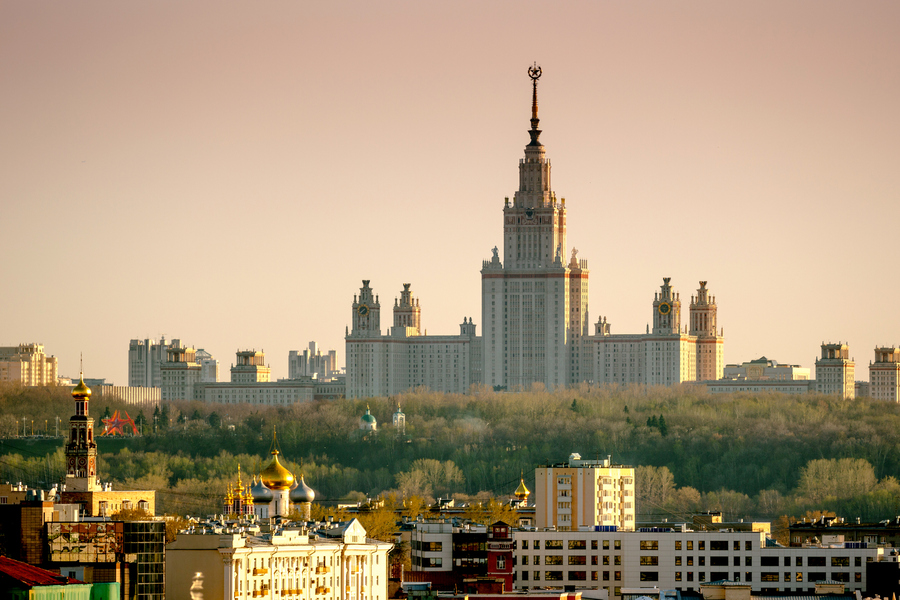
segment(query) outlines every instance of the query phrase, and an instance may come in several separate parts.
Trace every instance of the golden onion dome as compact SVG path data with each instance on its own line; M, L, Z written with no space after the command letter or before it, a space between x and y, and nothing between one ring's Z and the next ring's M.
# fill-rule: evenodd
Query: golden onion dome
M515 492L515 496L518 498L526 498L531 493L527 488L524 483L524 479L520 479L520 483L518 487Z
M278 458L279 450L273 450L271 454L273 458L269 464L260 474L260 479L265 486L272 490L280 491L281 490L288 490L294 483L295 479L293 474L281 464Z
M72 396L76 399L89 399L92 393L89 387L85 383L82 376L79 382L72 391Z

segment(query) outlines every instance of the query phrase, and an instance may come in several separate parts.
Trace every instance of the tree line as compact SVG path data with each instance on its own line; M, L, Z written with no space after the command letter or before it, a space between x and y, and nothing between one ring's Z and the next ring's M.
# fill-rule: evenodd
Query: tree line
M896 502L900 467L900 406L870 399L843 400L833 396L737 393L711 395L699 386L652 387L583 385L549 392L540 385L512 393L476 387L467 396L416 390L394 397L309 402L285 407L204 404L197 402L166 403L157 410L144 411L103 399L91 402L91 413L100 416L107 410L128 410L145 435L119 440L100 439L100 474L118 484L157 488L165 511L182 513L216 505L240 463L244 472L256 472L268 462L274 427L287 467L303 475L321 500L364 499L395 491L402 497L509 497L522 477L531 488L535 466L563 462L574 451L588 458L611 456L614 463L637 466L639 519L678 518L694 510L724 510L727 518L768 518L820 509L873 521L900 515ZM57 415L66 425L75 405L64 389L0 387L0 436L4 437L0 467L4 481L46 480L63 472L59 446L30 454L24 440L15 437L17 419L54 422ZM378 431L362 434L358 421L368 405L379 424ZM405 433L394 429L390 420L399 403L406 416Z

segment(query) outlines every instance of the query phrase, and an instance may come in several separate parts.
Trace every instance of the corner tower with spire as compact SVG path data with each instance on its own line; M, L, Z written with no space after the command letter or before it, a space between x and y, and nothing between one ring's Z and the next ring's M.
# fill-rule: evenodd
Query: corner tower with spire
M570 258L567 247L565 199L558 200L551 186L551 166L540 138L537 87L543 69L535 64L527 70L532 83L530 140L519 163L519 186L511 201L506 197L503 208L504 234L503 261L495 247L492 259L484 261L482 271L483 379L488 386L504 388L542 383L551 388L587 379L581 341L586 332L588 295L588 262L577 258L577 250L573 249Z

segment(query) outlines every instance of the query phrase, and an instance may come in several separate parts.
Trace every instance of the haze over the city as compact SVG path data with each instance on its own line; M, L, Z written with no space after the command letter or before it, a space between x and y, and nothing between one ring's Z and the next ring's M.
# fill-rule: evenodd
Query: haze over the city
M539 88L541 139L553 164L552 188L567 203L568 243L590 264L590 323L606 315L614 333L642 333L663 276L670 276L685 308L702 279L716 296L729 364L761 357L812 367L821 341L848 342L862 380L876 345L900 345L898 234L900 215L900 4L893 2L511 2L131 2L84 0L74 3L0 1L0 237L5 245L0 346L38 341L59 358L60 375L76 376L82 351L86 375L127 384L127 340L164 335L212 352L226 377L236 349L264 349L275 377L287 377L287 353L314 340L345 362L343 337L362 278L370 280L382 303L382 330L390 325L390 307L406 281L420 300L423 326L431 334L456 334L464 316L481 326L479 269L502 239L502 202L518 189L518 163L528 139L532 87L525 70L535 61L544 69Z

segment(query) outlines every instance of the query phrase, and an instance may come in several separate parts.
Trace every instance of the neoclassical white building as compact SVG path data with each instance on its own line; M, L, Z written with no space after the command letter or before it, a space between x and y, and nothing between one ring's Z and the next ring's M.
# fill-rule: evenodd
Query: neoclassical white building
M346 333L347 371L347 398L397 394L420 385L443 392L466 392L471 384L482 383L497 389L518 389L540 382L550 389L583 382L664 385L721 378L724 365L724 337L717 325L717 306L703 280L690 306L690 323L681 328L681 302L667 277L653 302L653 328L642 334L613 335L608 320L601 318L590 335L588 263L567 245L566 198L558 198L551 185L551 164L540 138L537 92L541 69L535 66L528 70L533 86L529 141L519 162L519 186L511 199L506 197L503 207L503 250L494 247L491 259L482 261L482 336L476 336L473 320L464 319L458 336L422 336L420 308L406 285L394 308L394 325L386 336L380 333L380 304L366 279L353 303L352 326Z
M355 519L346 523L320 523L310 527L303 526L263 528L249 523L206 523L178 534L177 539L166 547L166 598L189 598L226 599L276 598L312 600L387 600L388 554L393 545L367 538L364 527Z

